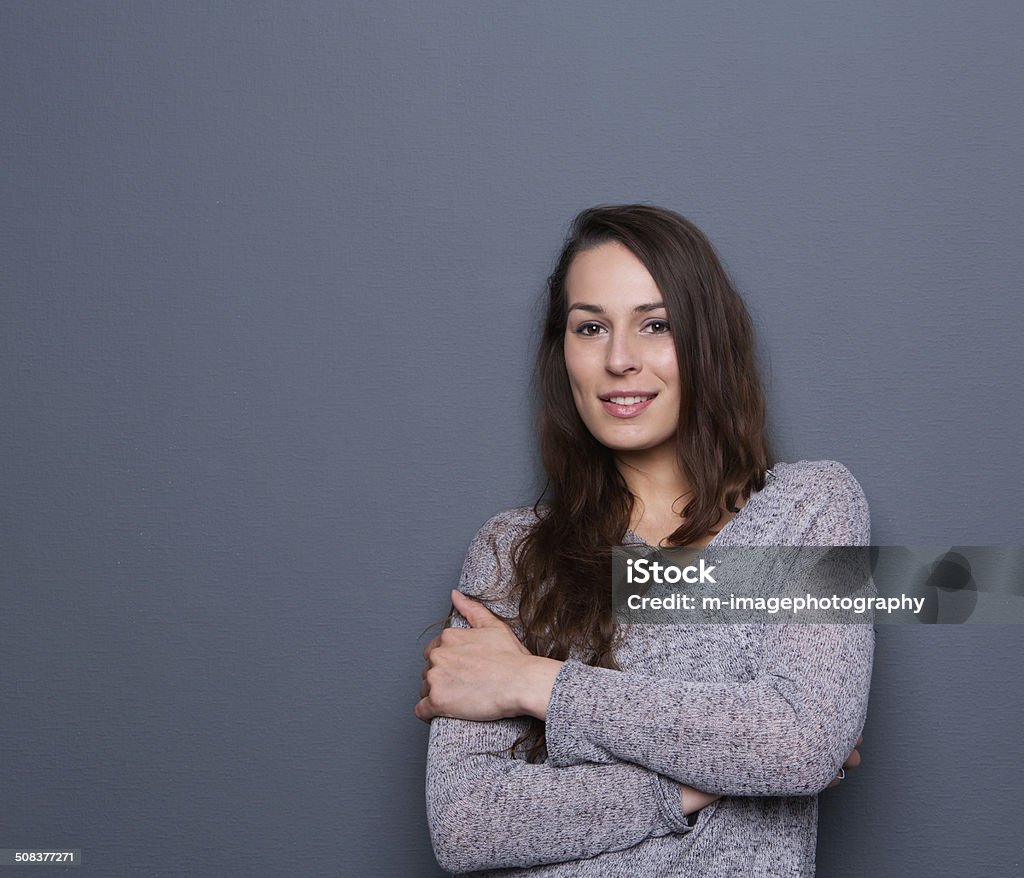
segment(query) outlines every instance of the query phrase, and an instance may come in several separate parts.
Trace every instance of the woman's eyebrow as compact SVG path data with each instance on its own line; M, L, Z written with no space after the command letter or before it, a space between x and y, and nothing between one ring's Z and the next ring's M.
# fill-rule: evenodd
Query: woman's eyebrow
M582 303L575 303L569 307L568 311L581 310L590 313L601 314L605 313L604 309L597 305ZM633 313L644 313L665 308L663 302L642 303L633 308Z

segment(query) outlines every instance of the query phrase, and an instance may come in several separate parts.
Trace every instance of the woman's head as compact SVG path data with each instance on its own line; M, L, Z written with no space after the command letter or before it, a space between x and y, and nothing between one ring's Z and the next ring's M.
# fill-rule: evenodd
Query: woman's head
M664 296L643 263L622 242L611 240L578 252L570 263L564 284L566 320L562 349L568 382L577 412L590 435L620 458L672 454L681 406L680 370Z
M748 313L708 240L696 226L678 214L659 207L638 204L594 207L581 212L574 220L548 284L548 306L538 363L541 410L542 454L557 472L565 467L556 458L566 454L604 455L648 450L659 445L673 447L690 482L727 489L741 471L744 483L769 465L764 433L764 402L756 366L753 333ZM616 406L610 395L622 402L623 391L639 391L644 400Z

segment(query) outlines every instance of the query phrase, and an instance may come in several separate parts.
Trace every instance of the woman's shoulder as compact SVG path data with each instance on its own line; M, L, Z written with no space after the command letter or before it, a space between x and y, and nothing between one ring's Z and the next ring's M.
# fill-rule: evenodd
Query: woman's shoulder
M472 540L463 565L459 590L466 594L504 603L511 600L512 556L518 541L527 534L545 512L543 507L524 506L504 510L488 518L478 530Z
M845 465L835 460L801 460L793 463L778 462L771 468L769 478L763 493L769 505L784 507L789 520L799 531L804 540L813 538L841 544L868 542L870 533L870 521L866 498L861 485Z
M848 492L852 490L861 491L860 486L855 477L845 465L835 460L801 460L793 463L779 462L771 466L769 482L775 485L777 489L785 490L791 493L799 493L818 496L823 494Z
M519 506L501 511L493 515L485 521L478 531L478 535L493 536L501 536L524 533L532 528L538 522L545 511L543 507L525 506Z

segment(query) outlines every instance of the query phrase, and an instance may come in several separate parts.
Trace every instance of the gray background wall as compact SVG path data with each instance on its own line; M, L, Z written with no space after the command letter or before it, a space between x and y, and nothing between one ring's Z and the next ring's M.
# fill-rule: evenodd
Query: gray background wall
M0 383L0 845L81 847L84 875L435 875L422 802L426 728L413 718L425 625L443 615L469 538L488 515L536 496L527 376L537 300L570 217L591 203L645 200L679 209L707 230L747 298L760 330L780 457L843 460L867 490L877 543L1020 543L1022 118L1024 6L1011 2L569 3L384 2L31 2L0 5L2 128ZM882 628L861 770L822 799L819 875L1019 875L1022 859L1020 628Z

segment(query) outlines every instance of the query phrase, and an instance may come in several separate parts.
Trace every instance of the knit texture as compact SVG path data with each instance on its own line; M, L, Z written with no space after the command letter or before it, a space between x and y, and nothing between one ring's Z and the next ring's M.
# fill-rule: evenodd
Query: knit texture
M554 683L546 724L547 762L534 764L502 754L528 726L523 718L484 723L436 717L431 724L427 771L427 811L434 852L443 869L459 874L565 876L700 876L706 878L814 875L818 793L833 780L862 730L866 715L874 639L871 624L821 625L808 624L696 625L631 625L616 656L620 671L590 667L572 659L564 663ZM869 545L869 513L862 489L847 469L833 460L776 464L765 485L716 536L711 546ZM472 540L458 586L466 594L487 597L497 612L514 617L516 608L509 597L510 547L538 519L529 506L505 511L488 520ZM679 783L725 795L699 812L691 828L681 810ZM643 542L627 531L623 544ZM451 624L468 627L459 615Z

